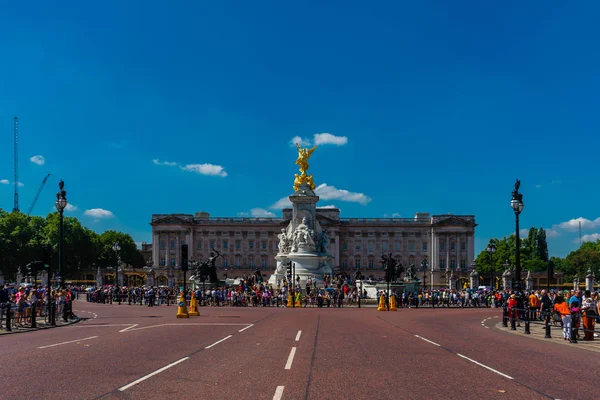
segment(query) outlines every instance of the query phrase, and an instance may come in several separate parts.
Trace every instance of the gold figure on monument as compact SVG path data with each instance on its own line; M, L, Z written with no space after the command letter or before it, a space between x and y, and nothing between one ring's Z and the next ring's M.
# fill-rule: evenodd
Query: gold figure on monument
M298 151L298 158L295 163L300 166L300 174L295 174L294 186L294 190L297 191L300 185L304 183L308 185L311 190L315 190L315 185L313 179L313 175L307 175L306 172L309 167L308 160L313 152L317 148L316 144L312 149L305 148L301 148L297 142L296 144Z

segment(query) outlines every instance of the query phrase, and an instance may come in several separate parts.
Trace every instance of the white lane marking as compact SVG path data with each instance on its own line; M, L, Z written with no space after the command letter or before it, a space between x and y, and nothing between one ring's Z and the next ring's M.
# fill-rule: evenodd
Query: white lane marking
M71 326L73 328L79 328L86 327L84 328L97 327L117 327L128 326L137 325L135 324L105 324L107 325L101 324L92 324L84 325L76 324Z
M273 397L273 400L281 400L283 394L284 388L284 386L278 386L276 389L275 393Z
M119 333L128 331L129 330L139 325L140 324L132 324L132 325L126 328L119 331Z
M514 380L515 379L503 373L485 365L474 360L459 353L456 353L458 356L463 358L491 371L504 377L508 379Z
M436 346L441 347L441 345L425 338L418 335L414 335L414 336L423 340L427 342Z
M254 326L254 324L250 324L250 325L245 327L245 328L240 329L238 332L242 332L247 329L252 328L250 327Z
M124 391L137 384L145 380L166 370L188 359L190 357L185 357L181 359L172 363L153 372L143 377L138 379L133 382L122 387L117 390L122 391Z
M141 330L154 328L166 326L246 326L249 324L239 323L166 323L162 324L133 328L125 332L131 332Z
M292 347L286 363L285 368L287 370L291 369L292 364L296 350L296 347Z
M98 338L98 336L91 336L93 337L88 337L86 338L69 341L54 344L38 347L38 349L42 349L57 346L72 343L88 340L96 338Z
M228 339L232 337L232 335L230 335L226 337L204 348L207 349L208 349Z
M300 337L302 332L303 331L299 330L296 336L295 341L299 341L300 339Z

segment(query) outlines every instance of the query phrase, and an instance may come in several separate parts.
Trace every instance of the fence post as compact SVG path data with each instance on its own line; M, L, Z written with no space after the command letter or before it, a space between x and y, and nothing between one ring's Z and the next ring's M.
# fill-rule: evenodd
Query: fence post
M8 331L12 331L11 324L12 326L12 320L11 322L12 316L12 311L11 313L12 304L9 302L8 301L6 305L7 309L6 326L6 330Z
M36 313L36 303L35 300L32 304L31 311L31 328L37 328Z
M502 322L502 326L504 327L508 327L508 317L507 308L506 304L504 305L503 306Z
M525 320L525 326L524 333L526 334L530 334L530 309L527 305L526 309Z
M570 333L570 337L569 342L572 343L576 344L577 343L576 334L576 330L574 329L575 319L576 313L572 312L571 313Z
M545 338L551 338L551 327L550 322L551 314L549 310L548 309L545 318Z

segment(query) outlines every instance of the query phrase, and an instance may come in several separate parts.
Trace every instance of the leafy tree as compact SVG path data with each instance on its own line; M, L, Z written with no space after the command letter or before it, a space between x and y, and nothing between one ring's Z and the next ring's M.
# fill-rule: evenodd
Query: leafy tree
M546 231L541 227L537 233L536 243L537 241L536 250L536 258L543 261L548 261L549 259L548 249L546 237Z

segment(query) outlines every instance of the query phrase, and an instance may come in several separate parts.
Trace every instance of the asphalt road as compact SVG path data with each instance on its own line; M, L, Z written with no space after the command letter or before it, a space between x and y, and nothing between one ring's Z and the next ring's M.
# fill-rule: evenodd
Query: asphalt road
M2 398L37 399L162 399L176 397L200 399L429 399L434 398L457 399L472 398L577 399L597 397L597 378L600 362L597 354L571 346L558 345L508 333L494 328L501 311L488 309L403 309L396 312L377 312L375 308L316 309L254 308L201 308L201 316L188 319L175 319L176 307L155 307L99 305L78 301L75 306L76 315L90 319L67 327L0 337L0 361L2 365Z

